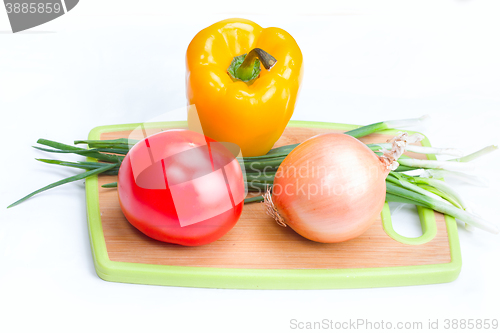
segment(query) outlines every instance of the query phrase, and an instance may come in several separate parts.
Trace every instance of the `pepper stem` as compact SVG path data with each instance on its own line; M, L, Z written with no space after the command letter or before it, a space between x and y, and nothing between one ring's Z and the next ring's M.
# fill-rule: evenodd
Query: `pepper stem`
M228 69L228 72L234 80L240 80L246 82L252 81L258 77L260 73L260 62L266 70L269 70L276 64L277 60L272 56L270 54L259 48L254 48L247 54L241 55L236 57L235 56Z

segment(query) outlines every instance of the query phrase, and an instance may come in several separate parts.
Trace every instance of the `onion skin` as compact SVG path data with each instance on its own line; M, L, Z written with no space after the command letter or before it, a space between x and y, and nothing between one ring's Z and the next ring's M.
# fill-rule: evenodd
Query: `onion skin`
M347 241L364 233L380 215L385 201L386 191L385 180L390 170L382 162L379 157L360 141L348 135L332 133L328 133L313 137L296 147L285 159L278 169L273 185L272 200L277 211L287 225L304 237L317 242L332 243Z

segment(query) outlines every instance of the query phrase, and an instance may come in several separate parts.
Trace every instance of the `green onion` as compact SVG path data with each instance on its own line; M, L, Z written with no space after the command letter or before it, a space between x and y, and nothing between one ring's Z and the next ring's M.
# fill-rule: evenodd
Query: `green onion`
M96 151L85 149L64 144L49 140L44 139L40 139L36 142L56 149L57 150L53 150L40 147L33 147L37 149L42 150L49 152L62 153L72 153L97 159L106 162L117 163L121 162L123 157L109 154L103 154Z
M74 144L86 144L91 148L97 148L101 147L110 148L130 148L138 142L140 141L138 140L137 140L121 138L122 139L106 140L76 140L75 139Z
M101 167L109 165L109 163L95 162L70 162L57 160L45 159L35 159L37 160L45 163L63 166L77 168L87 170L92 170L101 168ZM106 171L101 174L110 175L118 175L119 165L118 163L116 167Z
M499 146L495 145L491 145L469 155L452 160L450 161L463 162L468 162L478 158L482 156L497 150Z
M102 173L111 169L117 166L116 164L110 164L97 169L96 169L81 173L77 175L70 177L64 179L53 183L48 185L29 194L17 201L7 207L8 208L14 207L19 204L37 194L55 187L68 183L79 180L84 179L88 177Z
M263 196L254 196L256 197L246 198L244 201L245 204L257 202L263 202L264 200Z
M431 199L445 202L445 200L441 197L416 185L409 182L403 178L403 176L393 172L390 172L386 179L386 182L389 182L394 183L403 187L411 190L415 192L431 198Z
M431 169L427 169L422 172L421 176L428 178L434 178L441 179L449 176L450 177L455 178L469 184L477 186L481 186L485 187L488 186L488 182L482 177L478 177L477 175L469 174L462 172L453 171L445 170Z
M499 234L499 228L495 225L491 224L478 216L458 208L447 202L436 200L430 197L396 185L388 181L386 184L387 193L386 200L388 201L408 203L419 205L454 217L464 222L481 229L495 234Z
M453 189L452 187L441 180L434 179L422 177L411 177L411 181L421 186L423 185L427 185L440 190L446 194L448 201L452 202L456 202L458 206L464 209L467 209L467 206L465 202L458 192ZM407 177L409 176L404 176Z
M405 149L406 151L424 154L446 155L455 156L463 156L462 152L456 149L450 148L438 148L421 146L413 145L407 145ZM367 146L374 151L385 149L391 149L391 143L377 143L375 144L368 144Z
M424 160L408 158L406 159L399 159L398 161L400 165L408 167L432 169L439 169L453 171L470 171L474 169L474 166L469 164L455 161L448 161L428 160Z
M454 159L442 161L430 160L408 159L398 161L401 165L409 167L415 167L431 169L439 169L451 171L464 171L473 170L474 166L466 163L492 152L497 150L499 146L491 145L469 155Z
M416 125L428 119L429 118L428 114L419 118L413 119L394 120L376 123L345 132L345 134L358 138L377 132L388 129L397 128L404 128Z

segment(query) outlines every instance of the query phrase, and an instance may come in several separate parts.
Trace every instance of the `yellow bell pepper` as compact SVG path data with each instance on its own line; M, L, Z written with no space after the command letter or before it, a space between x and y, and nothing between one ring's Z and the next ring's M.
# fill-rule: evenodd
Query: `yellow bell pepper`
M282 134L293 113L303 74L303 60L301 51L293 37L284 30L277 28L263 28L251 21L243 19L228 19L214 24L199 32L191 42L187 50L186 60L187 72L186 76L187 96L189 104L195 105L205 135L220 142L233 142L241 148L243 156L256 156L266 154Z

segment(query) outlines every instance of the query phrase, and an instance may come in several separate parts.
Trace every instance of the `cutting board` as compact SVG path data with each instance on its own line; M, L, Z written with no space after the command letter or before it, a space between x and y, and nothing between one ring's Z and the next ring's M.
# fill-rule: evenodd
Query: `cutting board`
M254 289L322 289L400 286L449 282L457 278L461 268L461 256L455 219L424 208L418 208L423 234L417 238L407 238L396 233L392 226L389 207L386 203L380 217L364 234L352 240L336 244L325 244L313 242L302 237L289 228L280 226L265 214L263 205L259 203L246 204L240 218L235 227L218 241L200 247L188 247L160 242L147 237L128 223L120 209L116 189L102 188L102 184L118 181L116 176L95 176L86 180L86 191L89 231L95 267L98 276L107 281L161 285L194 287ZM275 147L301 142L319 133L334 132L343 132L360 126L327 123L291 121ZM98 127L90 132L89 139L106 139L127 138L141 123ZM172 128L187 128L186 122L146 123L148 134ZM394 136L398 131L385 131L361 138L364 143L381 143ZM432 155L413 154L413 157L435 159ZM420 144L431 146L426 137Z

